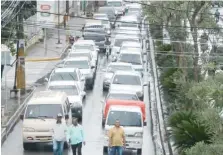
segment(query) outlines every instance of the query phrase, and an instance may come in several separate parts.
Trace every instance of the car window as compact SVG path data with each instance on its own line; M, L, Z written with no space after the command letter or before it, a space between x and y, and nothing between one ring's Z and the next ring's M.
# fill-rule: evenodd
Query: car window
M109 6L118 7L122 6L122 3L120 2L113 1L115 2L107 2L108 7Z
M120 54L120 55L118 59L119 62L123 62L130 63L137 65L141 65L142 64L141 59L141 58L140 54L133 54L124 53Z
M117 93L112 93L108 95L107 99L112 99L127 100L133 100L138 101L139 100L136 94L131 94Z
M49 88L47 89L54 91L60 91L64 92L69 96L75 95L79 95L79 90L76 86L70 85L59 85L57 86L49 86Z
M27 119L44 118L56 118L58 113L61 113L63 116L64 114L62 110L62 105L60 104L37 104L35 105L28 105L26 111L25 118Z
M139 76L129 75L115 75L114 79L113 80L113 84L130 85L141 85L141 81Z
M72 67L82 69L89 69L90 67L88 61L65 61L64 66L67 67Z
M78 78L76 72L72 71L74 72L56 72L52 73L50 80L51 81L78 81Z
M110 111L108 117L107 121L107 125L114 125L117 119L120 121L120 125L126 127L124 126L140 127L142 126L142 118L141 113L136 112L120 111Z

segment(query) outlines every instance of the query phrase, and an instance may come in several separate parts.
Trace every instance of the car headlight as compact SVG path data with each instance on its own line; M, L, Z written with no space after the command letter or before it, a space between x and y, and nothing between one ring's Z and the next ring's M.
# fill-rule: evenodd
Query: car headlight
M23 130L23 132L35 132L35 129L34 128L24 127Z
M141 132L137 132L136 134L135 132L135 137L142 137L143 135L143 133Z

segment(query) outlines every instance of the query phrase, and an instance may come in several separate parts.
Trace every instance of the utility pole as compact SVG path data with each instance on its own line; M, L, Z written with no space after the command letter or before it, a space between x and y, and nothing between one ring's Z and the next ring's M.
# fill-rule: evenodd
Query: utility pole
M60 0L58 0L58 44L61 44L60 39L60 29L59 31L60 25Z
M21 93L25 93L26 86L25 75L25 57L24 48L25 44L24 37L23 20L23 11L20 11L18 14L18 20L17 22L19 23L17 27L17 36L18 40L17 45L17 57L16 74L16 81L17 83L16 88L20 90ZM21 6L21 2L18 8L19 10Z
M66 24L65 22L66 26L66 41L69 42L69 29L68 25L69 11L69 0L66 0L66 13L65 20Z

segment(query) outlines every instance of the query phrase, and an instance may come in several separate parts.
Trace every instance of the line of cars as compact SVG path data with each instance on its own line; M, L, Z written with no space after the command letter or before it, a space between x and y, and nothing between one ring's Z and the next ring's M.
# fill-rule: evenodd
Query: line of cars
M124 129L126 136L126 148L132 150L136 150L138 155L140 155L142 151L143 129L146 124L145 117L145 103L143 102L144 96L144 86L149 85L143 81L144 63L143 56L147 53L143 53L143 45L141 31L141 26L142 18L141 6L137 4L129 4L127 9L123 9L124 13L123 12L121 17L120 15L112 25L114 29L111 35L110 41L111 41L110 47L111 51L111 61L103 71L105 72L103 82L103 91L108 92L107 96L100 102L103 104L102 115L102 127L104 131L104 152L108 151L107 150L108 144L108 132L113 126L116 120L120 120L120 124ZM118 5L117 1L112 5ZM112 0L109 0L109 3L112 3ZM99 9L99 11L103 9Z
M58 113L63 114L63 121L71 122L71 117L77 117L81 123L82 120L82 109L86 95L85 89L93 89L97 68L99 51L105 50L105 45L106 37L110 35L111 61L104 71L105 75L103 81L103 91L108 91L107 97L101 101L104 105L102 111L102 126L104 129L104 152L108 144L107 131L113 126L116 119L119 119L126 133L126 148L137 150L137 154L141 154L143 133L143 126L146 125L145 120L145 103L143 102L144 92L144 88L147 84L143 82L143 68L144 68L141 31L141 27L139 23L141 22L141 6L136 4L128 5L128 13L126 8L115 12L119 15L117 26L114 22L115 28L112 33L111 23L112 21L109 15L109 11L105 12L101 12L99 7L99 13L94 14L94 18L102 20L90 21L88 20L83 28L83 38L74 43L68 53L68 56L57 65L48 78L45 79L47 83L46 91L36 92L27 104L24 115L20 115L23 122L23 148L26 150L35 144L42 143L52 143L51 127L55 122L55 118ZM126 6L122 0L109 0L106 7L109 8L117 9L119 5ZM107 21L108 18L110 23L101 21ZM122 24L126 22L130 22L127 24ZM138 21L130 20L131 18Z

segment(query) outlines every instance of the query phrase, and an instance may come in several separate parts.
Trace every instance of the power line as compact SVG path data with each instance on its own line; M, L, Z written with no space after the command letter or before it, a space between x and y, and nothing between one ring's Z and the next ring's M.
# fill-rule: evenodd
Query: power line
M207 27L202 27L190 26L192 27L188 26L176 25L172 25L167 27L173 27L177 28L175 27L191 28L206 29L223 29L223 28L219 28ZM72 17L84 19L98 20L102 21L99 19L92 18L77 16L68 15L66 16ZM33 10L34 12L45 13L51 14L59 16L63 16L66 14L61 14L49 12L39 11ZM134 22L127 22L121 21L123 23L137 24L141 24L142 23ZM155 24L145 24L143 25L148 25L161 26L165 26L167 25ZM110 21L108 20L102 20L105 21ZM31 10L33 9L29 9L27 10ZM120 21L116 21L119 22L120 22Z
M155 7L159 7L167 9L172 10L183 12L190 12L194 13L195 11L184 10L180 10L173 8L161 6L157 5L147 4L139 2L133 2L124 0L124 2L133 3L141 4L142 5ZM197 14L200 14L213 15L215 16L216 15L211 13L207 13L206 13L201 12ZM223 18L223 15L219 15L222 16Z

